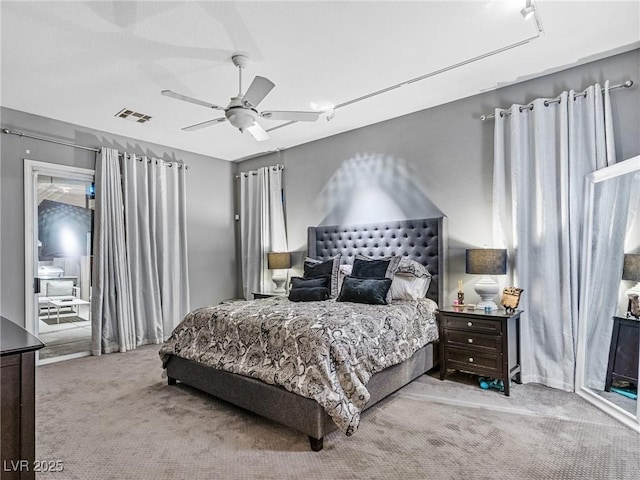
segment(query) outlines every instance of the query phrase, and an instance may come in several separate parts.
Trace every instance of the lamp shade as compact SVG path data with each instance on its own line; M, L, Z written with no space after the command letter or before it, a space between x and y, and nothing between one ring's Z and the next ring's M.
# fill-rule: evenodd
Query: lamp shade
M466 273L471 274L494 275L502 275L506 274L507 268L507 249L466 249Z
M633 281L640 282L640 254L625 254L624 257L622 280L629 280Z
M287 269L291 268L291 254L288 252L270 252L267 254L268 260L268 269Z

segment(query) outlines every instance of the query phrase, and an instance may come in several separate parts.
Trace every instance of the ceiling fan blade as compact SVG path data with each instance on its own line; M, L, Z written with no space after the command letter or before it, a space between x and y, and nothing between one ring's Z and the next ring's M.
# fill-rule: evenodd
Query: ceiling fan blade
M275 84L266 78L260 76L256 76L243 97L243 103L246 107L253 108L257 106L275 86Z
M162 90L161 94L168 97L187 102L192 103L203 106L209 108L220 110L225 110L225 108L217 105L213 104L197 99L176 93L170 90Z
M225 122L227 120L226 117L221 117L219 118L203 122L186 127L185 127L180 130L187 131L196 131L213 125Z
M312 122L318 120L319 116L319 112L299 111L266 111L259 114L264 118L274 120L301 121L308 121Z
M245 129L253 136L256 141L263 141L271 139L269 135L261 125L255 122L250 126Z

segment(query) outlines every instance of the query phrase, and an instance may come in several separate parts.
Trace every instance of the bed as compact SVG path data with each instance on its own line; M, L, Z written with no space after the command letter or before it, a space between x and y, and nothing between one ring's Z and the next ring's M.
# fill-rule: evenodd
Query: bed
M296 389L294 367L283 365L282 376L291 382L283 381L281 386L275 383L273 378L264 378L253 372L238 373L233 362L203 353L188 355L176 347L177 337L191 335L189 346L214 341L221 344L227 341L215 332L198 333L201 326L197 319L210 326L223 318L231 323L243 314L264 317L280 315L284 318L313 317L310 324L318 325L314 320L316 316L328 318L339 308L350 304L332 301L312 302L305 306L281 297L208 307L192 312L184 319L161 349L160 353L170 386L179 381L308 435L312 451L322 450L324 436L338 427L348 435L357 429L360 413L436 366L438 357L437 327L435 337L425 329L422 339L433 339L411 351L406 358L389 352L382 367L374 365L370 376L356 365L355 370L342 374L341 365L327 367L339 375L351 375L348 385L359 391L341 403L330 395L310 398L306 383L303 392ZM412 302L394 302L381 314L368 305L361 306L363 311L349 314L353 317L373 318L377 315L402 315L412 309L423 311L436 303L441 306L444 301L446 247L446 216L428 219L408 220L353 226L321 226L308 228L308 256L324 262L339 255L342 263L349 264L360 254L374 259L389 256L406 256L427 267L432 276L426 298ZM227 336L251 335L240 328ZM243 360L252 356L246 352L242 352ZM397 336L399 342L412 343ZM291 343L301 342L298 335ZM303 342L314 336L303 336ZM337 355L332 349L331 358ZM312 313L302 310L308 307Z

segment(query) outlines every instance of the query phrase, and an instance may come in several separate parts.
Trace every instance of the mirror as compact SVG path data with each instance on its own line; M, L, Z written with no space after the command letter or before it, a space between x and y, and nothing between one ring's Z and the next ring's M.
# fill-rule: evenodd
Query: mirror
M625 254L640 254L640 155L587 175L582 273L580 288L581 293L576 372L576 393L601 409L640 432L640 416L637 402L640 340L640 320L633 317L627 318L628 297L627 290L635 286L636 282L623 280L623 266Z

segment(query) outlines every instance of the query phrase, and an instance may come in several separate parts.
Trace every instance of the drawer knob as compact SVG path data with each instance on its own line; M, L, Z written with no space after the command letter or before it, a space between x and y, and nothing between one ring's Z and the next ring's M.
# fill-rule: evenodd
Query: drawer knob
M473 357L470 357L469 360L470 363L473 363L474 361Z
M473 343L473 339L471 338L469 338L468 341L468 343L472 344Z
M473 324L470 320L467 325L470 327L474 326L473 325Z

